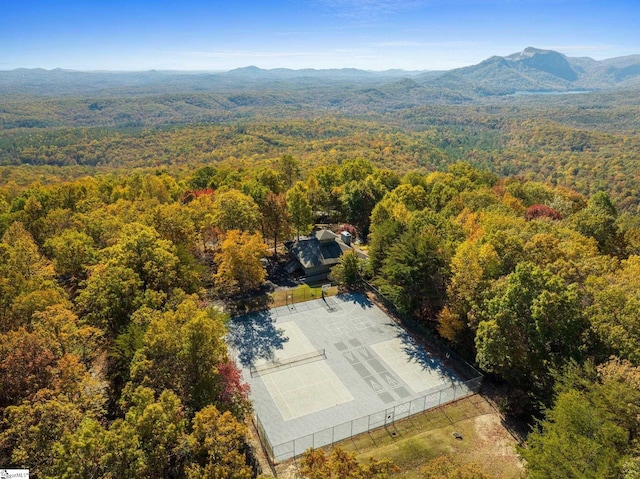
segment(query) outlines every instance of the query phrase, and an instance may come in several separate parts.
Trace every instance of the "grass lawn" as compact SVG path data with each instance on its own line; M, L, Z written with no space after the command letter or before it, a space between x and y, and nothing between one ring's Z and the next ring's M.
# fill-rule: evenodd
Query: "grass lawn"
M356 453L359 460L366 461L369 457L388 458L400 467L401 471L393 476L399 478L421 478L420 469L429 461L443 454L450 455L456 463L477 463L487 474L506 479L516 479L522 476L521 464L515 452L516 442L502 425L500 416L483 397L476 395L438 409L408 419L389 428L377 431L368 438L364 435L353 441L347 441L341 446ZM456 439L454 433L462 435L462 439Z
M322 284L310 286L306 284L302 284L290 289L275 291L267 294L263 294L240 300L230 301L227 304L227 311L233 315L246 314L257 311L264 310L296 303L322 298ZM326 297L338 295L338 286L331 286L325 293Z
M367 462L370 457L391 459L401 470L391 477L407 479L421 478L420 469L431 460L443 454L450 455L455 462L464 463L476 463L488 474L495 478L514 479L522 477L522 465L515 451L516 442L502 424L500 414L481 395L476 395L406 419L386 428L379 429L342 442L339 446L357 455L359 461ZM293 467L282 464L280 477L289 477ZM460 434L463 439L456 439L454 433Z
M307 284L303 284L294 288L286 290L276 291L268 294L270 298L269 307L273 308L286 305L287 304L303 302L314 299L318 299L322 297L322 285L317 285L311 286ZM325 296L333 296L338 294L338 286L331 286L328 291L325 292Z

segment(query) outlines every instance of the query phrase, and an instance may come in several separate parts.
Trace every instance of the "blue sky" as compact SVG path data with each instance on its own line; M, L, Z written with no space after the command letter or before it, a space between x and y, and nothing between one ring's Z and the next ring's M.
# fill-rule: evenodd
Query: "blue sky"
M279 1L241 0L124 1L117 0L0 0L0 70L22 67L124 70L172 69L183 70L225 70L251 65L263 68L340 68L430 70L447 69L474 64L492 55L507 55L531 46L554 49L571 56L589 56L600 59L640 53L640 7L637 0L286 0Z

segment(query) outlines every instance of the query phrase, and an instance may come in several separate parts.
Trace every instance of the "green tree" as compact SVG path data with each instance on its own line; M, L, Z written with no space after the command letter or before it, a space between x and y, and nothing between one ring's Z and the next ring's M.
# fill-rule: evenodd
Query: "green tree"
M182 247L186 250L192 253L196 253L198 244L196 230L194 222L192 218L190 209L178 203L156 205L148 214L146 218L146 223L153 227L163 239L168 240L178 247Z
M139 439L139 447L144 456L145 471L142 476L151 478L172 477L178 477L181 472L186 440L185 433L187 423L181 403L177 395L171 391L166 390L162 392L156 401L154 391L148 388L139 387L134 391L130 407L127 411L124 420L133 430Z
M447 289L447 304L439 315L439 323L438 330L441 335L469 352L473 352L473 343L476 332L478 314L482 307L485 296L490 289L491 281L496 277L499 265L499 260L495 251L490 243L482 243L478 241L467 240L459 246L450 263L451 276Z
M222 314L213 310L205 310L199 309L193 298L187 298L174 310L169 310L159 316L152 317L145 333L142 346L135 355L130 370L131 382L127 386L123 394L126 403L138 386L144 386L152 389L158 394L165 390L174 391L180 398L182 403L192 411L196 411L209 404L215 404L220 394L218 379L218 366L226 362L226 347L223 341L225 332Z
M357 182L365 180L368 176L374 174L375 168L371 162L362 158L357 158L354 160L348 160L343 162L340 166L338 172L340 183L345 184L353 181ZM331 175L331 170L324 170L324 176Z
M574 215L573 219L576 229L586 236L596 239L600 251L607 254L614 254L624 250L623 239L619 233L616 221L617 219L617 211L611 200L607 194L603 192L597 192L588 202L587 207Z
M259 222L259 210L257 205L251 197L234 189L217 192L213 202L211 215L213 224L224 231L234 230L239 230L253 232L258 228Z
M83 289L76 298L76 307L79 314L88 324L105 330L110 337L114 337L127 325L130 316L142 303L142 290L143 284L139 277L131 268L120 266L99 264L92 269Z
M132 223L125 226L117 243L105 251L108 263L133 270L141 281L143 291L150 289L158 291L168 292L172 289L180 286L177 274L179 259L176 254L175 246L169 241L161 238L157 231L153 228L136 223Z
M631 256L628 260L624 261L619 269L608 275L590 277L586 285L594 300L586 312L600 339L607 349L605 354L613 354L624 359L628 359L636 365L640 364L640 321L638 321L638 312L640 308L640 256Z
M255 174L256 181L267 190L267 193L270 192L277 194L282 193L285 188L283 183L283 179L288 178L289 171L285 172L285 169L289 167L285 164L293 157L289 156L289 158L283 163L279 165L280 172L268 167L259 169ZM292 175L291 178L292 183L296 174L295 163L294 159L294 164L290 166L294 169L290 170Z
M349 288L355 288L361 284L360 266L357 253L354 251L347 251L341 258L339 264L334 266L329 275L329 279Z
M384 187L381 183L370 178L363 181L352 181L344 185L344 187L341 199L343 210L345 214L347 222L358 228L358 234L363 240L367 239L369 232L371 214L377 202L381 200L385 192Z
M306 188L303 183L297 182L286 194L287 206L292 225L295 229L299 240L300 233L307 234L313 229L313 213L310 205L307 199Z
M188 454L189 445L185 432L186 422L179 399L173 392L165 391L155 400L153 390L138 387L132 396L130 407L123 418L118 418L107 428L102 426L92 417L87 417L83 420L80 414L71 417L77 425L70 424L66 425L53 448L53 458L49 461L51 477L126 477L130 478L145 477L153 478L182 476L183 461Z
M96 255L92 238L84 233L69 229L64 231L59 235L49 239L45 243L45 249L50 250L56 272L60 275L67 275L76 279L82 279L86 277L87 267L94 263Z
M522 263L517 266L516 271L508 276L481 313L483 320L479 323L476 338L477 360L482 368L500 375L516 387L529 392L536 398L543 398L550 390L552 383L551 370L557 370L570 358L579 359L582 355L585 333L588 327L583 315L577 284L567 285L563 279L531 263Z
M204 189L210 186L210 184L216 172L215 168L207 165L195 171L188 180L188 184L190 188L197 189Z
M57 443L52 447L53 463L51 473L47 476L52 478L57 477L63 479L84 479L105 477L108 471L104 463L104 458L108 451L105 435L106 431L96 419L87 417L83 419L79 427L74 432L65 432Z
M285 153L278 161L278 169L287 189L291 188L300 175L301 169L298 161L291 155ZM275 193L277 193L274 189L270 189Z
M247 181L243 182L241 189L242 193L252 198L256 205L260 208L263 204L265 200L267 195L271 190L266 186L261 183L255 179L250 179Z
M370 235L368 249L370 265L373 273L377 275L380 271L389 252L390 248L406 230L407 226L404 222L394 219L389 219L378 223L372 223L372 231Z
M122 419L116 419L103 434L104 450L101 462L106 472L106 476L120 477L133 479L142 477L147 468L140 438L135 429L130 423Z
M633 457L625 462L622 469L622 479L640 479L640 457Z
M330 192L321 187L315 176L308 176L306 183L306 196L312 211L327 212L332 209Z
M525 457L528 474L532 479L553 477L574 478L608 478L620 477L623 468L634 448L633 440L638 432L640 405L640 372L626 363L615 360L599 367L597 371L588 363L584 368L573 366L566 369L556 388L557 396L554 406L547 411L538 428L529 435L527 446L519 451Z
M5 411L5 426L0 434L0 456L7 464L30 469L31 474L44 478L44 472L49 470L53 464L53 458L51 454L52 446L66 433L74 432L86 414L77 404L63 396L56 396L47 390L42 392L32 400L23 401L20 405L8 407Z
M65 302L65 294L57 284L54 277L54 271L49 261L41 255L33 239L20 223L14 222L4 234L0 243L0 331L6 331L29 323L32 314L54 304Z
M383 263L379 277L381 291L389 297L402 313L412 315L418 318L425 318L434 319L441 306L446 275L446 254L439 239L429 231L417 233L410 231L403 234L397 242L389 247L388 253Z

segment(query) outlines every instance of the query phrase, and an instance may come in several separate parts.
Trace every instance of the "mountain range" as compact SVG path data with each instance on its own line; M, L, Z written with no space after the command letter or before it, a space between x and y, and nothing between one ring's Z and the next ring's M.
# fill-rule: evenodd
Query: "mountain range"
M277 89L285 83L294 83L299 87L326 87L349 84L353 87L375 87L383 94L399 90L412 90L412 95L443 95L478 97L507 95L522 92L565 92L633 88L640 87L640 54L598 61L587 57L569 57L555 51L530 47L506 57L494 56L474 65L447 71L414 71L392 70L376 72L353 69L303 70L277 69L266 70L255 67L246 67L224 72L202 73L166 71L126 72L82 72L67 70L20 69L0 72L0 93L65 94L97 93L117 89L126 89L134 93L152 93L244 90L254 90L256 84Z
M494 56L476 65L448 71L440 74L426 73L419 77L424 82L431 85L466 91L471 91L484 95L500 95L521 92L555 92L600 90L613 88L640 87L640 55L620 57L599 61L586 57L569 57L552 50L543 50L530 47L523 51L504 57Z

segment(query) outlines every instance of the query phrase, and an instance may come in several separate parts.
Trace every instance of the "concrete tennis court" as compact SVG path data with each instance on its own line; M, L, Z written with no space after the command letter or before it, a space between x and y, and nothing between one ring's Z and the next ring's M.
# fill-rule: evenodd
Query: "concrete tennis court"
M316 443L336 440L334 429L325 441L319 436L300 442L300 438L350 422L351 429L340 436L355 434L353 420L369 416L367 427L371 426L371 418L384 424L392 411L407 409L409 415L416 407L426 409L462 396L455 390L467 392L460 378L445 367L439 359L415 344L410 336L363 294L346 294L277 308L234 318L229 325L228 343L250 387L254 409L273 448L283 445L274 455L280 459L302 453L308 447L325 445ZM419 402L433 391L443 391L434 404Z

